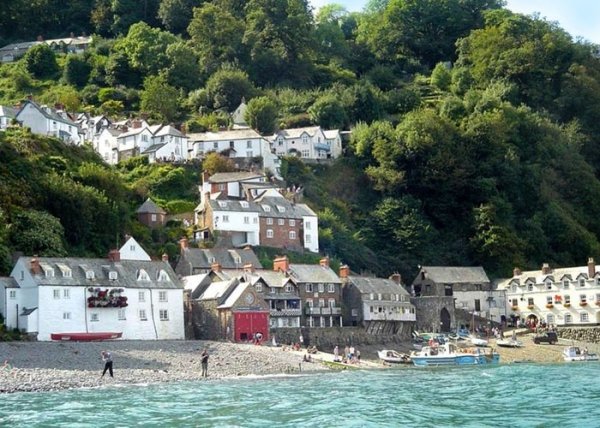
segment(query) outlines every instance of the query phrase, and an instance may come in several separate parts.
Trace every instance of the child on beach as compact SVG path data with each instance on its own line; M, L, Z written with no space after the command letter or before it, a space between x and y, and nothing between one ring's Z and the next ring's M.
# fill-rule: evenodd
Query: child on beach
M105 363L104 369L101 376L103 378L108 369L111 378L114 377L113 374L113 362L111 353L109 351L103 350L101 353L102 359Z

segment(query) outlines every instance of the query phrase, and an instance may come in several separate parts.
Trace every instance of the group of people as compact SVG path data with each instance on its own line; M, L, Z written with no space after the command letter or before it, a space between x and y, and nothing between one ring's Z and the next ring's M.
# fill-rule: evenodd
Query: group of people
M337 345L334 348L334 362L340 362L346 364L360 363L360 351L353 346L346 346L343 351L343 355L340 355L340 351Z

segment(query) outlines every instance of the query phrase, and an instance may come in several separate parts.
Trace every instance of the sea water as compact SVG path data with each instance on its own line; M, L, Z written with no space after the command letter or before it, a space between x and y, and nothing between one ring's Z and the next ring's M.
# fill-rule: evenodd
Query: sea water
M253 377L153 385L118 385L118 370L114 384L95 389L40 393L21 393L0 395L0 426L13 427L194 427L445 427L600 427L600 363L549 364L511 364L482 367L432 368L405 368L367 371L359 370L288 376Z

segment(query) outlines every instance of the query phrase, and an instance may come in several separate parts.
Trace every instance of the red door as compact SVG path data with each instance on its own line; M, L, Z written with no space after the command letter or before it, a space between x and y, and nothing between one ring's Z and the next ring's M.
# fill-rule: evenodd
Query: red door
M269 333L269 321L267 312L234 312L234 335L236 342L243 342L252 341L256 333L261 333L264 341L269 339L268 335Z

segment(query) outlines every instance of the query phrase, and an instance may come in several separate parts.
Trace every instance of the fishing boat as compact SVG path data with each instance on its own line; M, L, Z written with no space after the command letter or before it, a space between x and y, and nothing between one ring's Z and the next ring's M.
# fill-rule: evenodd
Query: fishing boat
M415 366L443 366L466 365L472 365L495 364L499 363L499 354L492 349L484 349L480 348L470 349L459 349L454 343L445 343L443 344L428 346L424 346L422 350L413 352L410 357Z
M73 333L51 333L51 339L57 341L97 341L117 339L122 337L122 332L91 332L93 333L85 332L75 332Z
M488 341L486 340L473 335L472 335L468 337L468 338L472 345L480 347L484 347L488 346Z
M381 360L388 363L396 364L400 364L404 363L405 364L410 363L410 356L406 354L403 354L393 350L382 350L378 351L378 355Z
M523 343L520 341L516 339L512 338L508 339L499 339L496 341L496 345L501 347L518 348L522 347Z
M576 346L569 346L563 349L563 356L564 360L568 362L583 361L598 361L599 359L598 355L594 353L589 353L586 349L582 350Z

